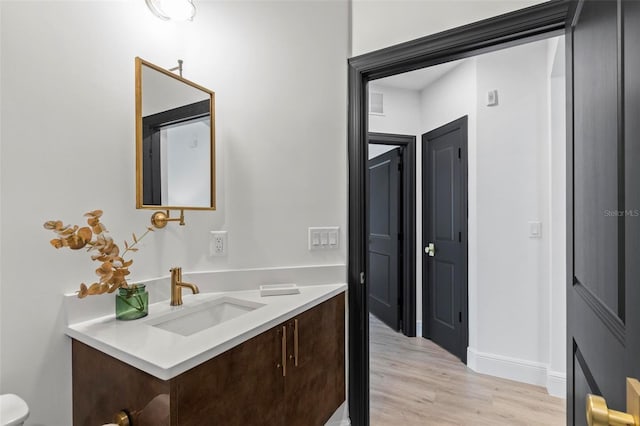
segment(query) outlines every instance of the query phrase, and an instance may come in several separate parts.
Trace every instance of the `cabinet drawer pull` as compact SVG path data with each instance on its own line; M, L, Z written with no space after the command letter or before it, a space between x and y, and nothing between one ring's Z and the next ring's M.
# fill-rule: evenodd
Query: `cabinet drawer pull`
M283 378L285 375L286 377L286 354L287 350L286 335L287 335L286 330L286 326L282 326L281 348L282 371Z

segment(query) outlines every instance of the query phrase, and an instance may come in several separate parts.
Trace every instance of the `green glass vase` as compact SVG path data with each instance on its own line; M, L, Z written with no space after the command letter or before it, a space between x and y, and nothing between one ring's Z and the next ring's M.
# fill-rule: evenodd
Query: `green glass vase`
M145 288L145 284L135 284L137 285L132 285L127 288L119 288L116 297L116 320L132 320L147 316L148 314L148 293Z

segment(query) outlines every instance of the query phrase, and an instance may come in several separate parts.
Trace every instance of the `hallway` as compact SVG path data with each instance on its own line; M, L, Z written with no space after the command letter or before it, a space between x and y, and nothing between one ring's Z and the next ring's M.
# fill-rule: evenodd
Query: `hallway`
M544 388L479 374L470 370L456 358L428 340L421 337L408 338L392 330L370 314L370 386L371 425L376 426L399 425L414 426L436 425L441 426L466 425L481 426L514 425L548 426L565 424L565 400L549 396Z

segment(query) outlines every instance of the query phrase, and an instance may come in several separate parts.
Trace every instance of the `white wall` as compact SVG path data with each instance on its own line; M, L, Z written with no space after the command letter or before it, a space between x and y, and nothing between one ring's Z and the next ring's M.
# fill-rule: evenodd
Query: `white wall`
M32 412L28 425L67 426L71 424L71 364L69 339L63 335L62 293L74 291L81 282L93 279L95 267L85 252L55 251L48 243L52 235L41 226L48 218L81 224L84 212L98 208L105 209L104 221L117 242L147 227L151 211L135 210L134 137L134 56L169 67L179 58L185 60L185 76L215 91L218 171L218 212L186 212L186 227L170 226L149 236L134 258L132 277L140 279L164 276L174 264L191 271L257 267L344 263L347 254L344 231L340 250L316 252L307 251L307 226L339 225L346 231L346 112L348 36L348 6L346 2L197 2L198 13L193 23L165 23L152 16L143 2L116 1L66 2L0 2L1 149L0 154L2 254L0 269L1 346L0 392L15 392L27 399ZM229 256L220 258L208 257L209 230L228 230Z
M423 90L420 95L420 135L463 116L468 115L469 216L469 366L478 371L546 386L553 395L564 395L565 300L564 296L565 224L564 102L561 75L551 79L548 61L550 42L543 41L476 57L466 61ZM421 144L418 144L417 217L421 218ZM542 221L542 239L529 238L528 221ZM486 107L486 92L494 89L499 91L499 106ZM418 220L418 259L422 258L421 220ZM398 133L394 126L387 126L384 131ZM421 283L421 268L418 264L417 283ZM420 294L417 309L421 313ZM381 79L376 89L385 83ZM370 127L375 123L370 115ZM401 110L413 104L408 102Z
M410 90L391 87L381 84L385 79L369 83L369 93L381 93L383 96L384 114L369 114L369 132L390 133L409 135L418 135L420 128L420 100L419 91Z
M533 371L538 364L548 362L548 288L546 278L542 270L542 247L547 238L546 231L547 223L542 224L545 233L541 239L533 239L528 236L527 221L541 221L545 216L544 200L548 199L548 189L543 180L548 160L540 150L547 146L548 130L548 108L546 64L546 42L538 42L507 51L500 51L478 57L477 178L477 281L478 330L477 345L469 349L488 362L495 355L528 362ZM491 89L498 89L499 106L485 107L486 93Z
M553 395L564 396L567 392L563 385L566 380L566 221L566 143L565 59L564 38L558 41L549 43L549 66L547 72L549 76L550 124L549 150L550 160L549 180L550 204L549 212L550 234L549 268L550 302L550 342L549 373L547 387Z
M2 219L3 204L2 201L2 190L3 182L2 178L3 174L3 170L1 158L2 158L2 137L3 133L2 122L2 118L3 114L0 113L0 266L1 268L2 250ZM2 388L2 378L1 371L3 363L3 353L2 346L3 348L2 333L2 324L0 323L0 393ZM2 55L0 54L0 101L3 97L2 92L3 85L2 84L2 63L3 65ZM3 318L3 304L0 299L0 322ZM1 24L3 17L1 0L0 3L0 22ZM1 292L2 286L2 275L0 269L0 296L2 296ZM0 31L0 53L3 39L1 29Z
M370 159L372 159L380 155L390 151L397 148L397 146L391 145L369 144L368 157Z
M409 0L353 0L351 13L352 17L351 47L353 56L355 56L467 24L544 2L545 0L428 0L421 1Z

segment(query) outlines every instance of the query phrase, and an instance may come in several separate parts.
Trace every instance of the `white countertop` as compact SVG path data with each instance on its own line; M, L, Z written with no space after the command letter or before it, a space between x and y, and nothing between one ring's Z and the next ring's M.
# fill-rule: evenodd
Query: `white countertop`
M69 336L98 350L163 380L168 380L200 364L325 301L347 289L347 284L326 284L320 285L300 286L300 294L261 297L258 290L233 291L201 293L196 295L184 294L182 306L171 307L168 300L149 305L149 316L137 320L129 321L118 321L111 315L68 325L64 332ZM191 306L223 296L227 296L259 303L264 306L210 328L188 336L173 333L148 324L170 312L182 310Z

